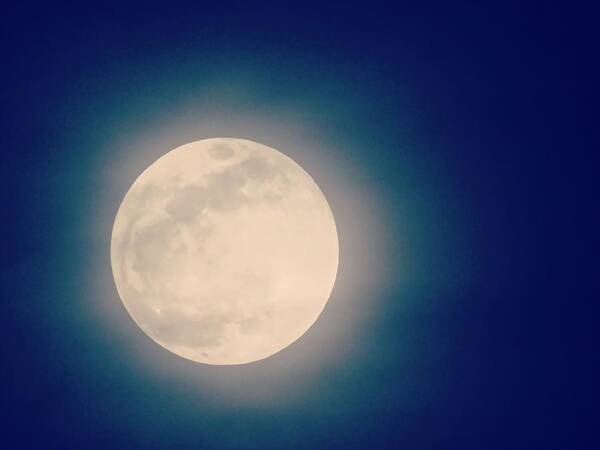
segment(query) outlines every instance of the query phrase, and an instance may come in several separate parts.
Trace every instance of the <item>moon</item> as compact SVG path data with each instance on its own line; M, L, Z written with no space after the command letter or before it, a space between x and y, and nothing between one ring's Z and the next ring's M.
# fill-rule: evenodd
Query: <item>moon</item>
M245 364L267 358L292 344L312 326L323 310L332 292L338 268L339 246L335 221L327 200L313 179L293 160L277 150L250 140L231 138L213 138L193 142L171 150L148 167L134 182L124 197L115 218L111 240L111 266L117 290L125 307L137 325L154 341L175 354L200 363L219 365Z

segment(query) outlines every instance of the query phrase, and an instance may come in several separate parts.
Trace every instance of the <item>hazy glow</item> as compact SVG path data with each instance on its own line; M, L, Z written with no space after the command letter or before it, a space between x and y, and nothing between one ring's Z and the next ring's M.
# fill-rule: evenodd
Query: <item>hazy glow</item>
M191 360L211 364L241 364L263 359L281 350L300 337L317 319L330 295L338 268L338 241L334 219L326 200L314 181L292 160L276 150L248 140L218 138L199 141L182 146L161 157L140 175L125 196L114 223L111 245L111 262L118 291L127 309L139 326L154 340L172 352Z
M347 159L346 149L364 145L320 131L318 123L298 115L299 108L246 112L233 110L215 111L214 102L203 105L204 96L190 99L190 105L164 109L150 121L140 111L130 116L119 116L118 103L107 116L111 121L99 129L96 121L94 131L103 136L94 181L97 188L86 209L88 241L93 243L94 264L89 266L87 290L91 293L88 322L98 336L110 336L109 347L114 349L114 357L121 361L124 353L132 373L152 384L177 386L199 402L223 405L269 405L276 407L302 398L308 386L326 371L334 370L370 350L364 346L371 324L380 312L382 293L401 278L396 255L391 254L386 239L399 232L397 222L394 229L388 228L387 206L377 188L355 176L365 172L360 160ZM200 365L164 351L135 326L131 326L131 317L126 313L114 287L114 279L110 269L110 239L116 213L132 181L170 148L212 136L239 136L282 150L308 172L325 195L334 215L340 244L340 254L337 278L327 306L311 329L286 349L257 363L240 366L234 371L225 366ZM212 97L225 97L218 90L207 88Z

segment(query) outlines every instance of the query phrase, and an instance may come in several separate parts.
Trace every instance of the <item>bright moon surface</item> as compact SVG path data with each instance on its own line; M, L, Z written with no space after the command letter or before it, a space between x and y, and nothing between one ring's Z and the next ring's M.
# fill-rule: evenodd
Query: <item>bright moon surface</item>
M248 363L268 357L288 346L305 333L318 318L330 296L337 275L339 248L335 222L327 200L311 177L294 161L277 150L249 140L226 138L216 138L193 142L174 149L157 160L137 178L123 199L114 222L111 244L111 265L118 292L126 308L139 327L156 342L173 353L197 362L219 365Z

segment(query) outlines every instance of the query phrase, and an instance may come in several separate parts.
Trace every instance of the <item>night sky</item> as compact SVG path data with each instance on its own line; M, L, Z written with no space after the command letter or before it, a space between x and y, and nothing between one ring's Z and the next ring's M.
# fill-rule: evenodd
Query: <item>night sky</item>
M179 4L86 7L51 1L47 6L3 8L1 29L2 222L0 415L0 448L72 449L549 449L594 448L595 370L600 363L592 325L599 310L591 283L599 267L585 236L595 228L589 214L598 207L590 142L594 115L586 105L594 75L593 20L590 10L517 2L448 3L447 7L319 5ZM296 343L271 358L245 366L222 367L201 365L175 356L154 343L131 320L117 294L110 270L110 231L119 203L136 176L164 152L191 141L220 135L255 140L289 154L314 177L329 201L340 232L340 272L330 302L316 325Z

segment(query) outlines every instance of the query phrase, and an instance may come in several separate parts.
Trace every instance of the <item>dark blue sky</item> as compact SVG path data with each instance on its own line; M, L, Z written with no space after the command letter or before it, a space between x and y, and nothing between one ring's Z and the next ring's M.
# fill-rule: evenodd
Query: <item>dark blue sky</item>
M591 213L597 208L589 130L594 116L586 102L594 76L592 14L571 4L564 8L522 2L494 4L453 2L445 7L320 5L188 5L76 7L62 3L3 11L1 90L3 242L1 279L3 308L1 373L3 448L281 449L436 448L445 449L592 448L593 375L598 356L591 321L599 309L590 282L598 266L584 237L592 231ZM110 223L132 176L169 149L207 134L255 139L286 152L286 141L317 143L327 168L319 163L318 152L294 155L322 186L336 216L348 267L381 281L379 288L353 292L352 308L338 295L313 331L289 349L260 364L234 368L204 367L166 354L136 328L119 301L109 271ZM343 202L348 186L363 203ZM157 147L138 153L144 142L164 142ZM384 244L369 245L372 234Z

